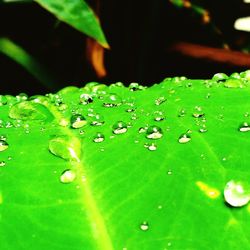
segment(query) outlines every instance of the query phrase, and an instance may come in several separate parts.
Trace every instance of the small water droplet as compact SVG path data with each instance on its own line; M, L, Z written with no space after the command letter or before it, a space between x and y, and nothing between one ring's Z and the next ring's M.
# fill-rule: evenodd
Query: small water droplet
M71 118L71 127L76 129L81 128L87 124L87 120L81 115L79 114L75 114L77 115L73 115Z
M93 140L93 141L97 143L103 142L105 139L104 135L102 133L98 132L98 134L97 132Z
M102 115L98 114L94 114L92 115L91 116L91 125L94 126L102 126L105 122L104 117Z
M244 122L240 125L239 130L241 132L246 132L250 131L250 125L246 122Z
M249 112L245 112L244 117L249 117L250 113L249 115Z
M79 139L75 137L65 136L56 136L49 141L49 151L53 154L63 159L67 160L80 162L81 148L81 143Z
M113 133L116 134L122 134L127 132L127 125L126 123L122 121L119 121L113 125Z
M148 128L149 127L140 127L138 131L140 133L145 133Z
M144 146L146 148L150 151L154 151L157 150L157 145L154 143L145 143Z
M149 229L149 225L148 222L144 221L145 222L141 223L140 228L142 231L147 231Z
M230 205L234 207L241 207L247 204L250 200L250 187L244 183L243 182L239 182L232 180L226 184L226 185L224 189L224 197L226 202Z
M190 140L191 142L191 137L189 133L185 133L180 136L178 141L180 142L178 143L184 144L189 142Z
M4 167L6 165L5 161L0 161L0 167Z
M86 105L93 102L93 97L89 94L84 94L86 93L80 95L80 103L84 105Z
M121 105L122 101L122 99L116 94L108 94L110 95L106 95L103 100L103 106L106 107L116 107L120 105Z
M165 116L163 112L161 111L158 111L154 112L154 120L158 122L161 121L163 121L165 118Z
M9 145L6 141L1 139L0 142L0 152L5 151L9 146Z
M185 109L181 109L179 112L178 117L183 117L187 114L186 113Z
M167 173L168 175L172 175L172 170L168 170Z
M60 177L60 181L65 184L66 184L70 183L74 181L76 177L76 173L72 170L70 169L68 169L64 171L63 172Z
M160 97L155 100L155 105L159 106L160 105L164 103L164 101L165 103L167 99L163 96Z
M199 132L202 133L206 133L208 131L206 125L204 124L199 128Z
M130 83L129 87L130 91L134 91L143 90L145 89L145 87L138 84L138 83L132 82L134 83Z
M224 86L224 87L231 88L243 88L244 86L244 82L242 80L238 79L229 79L225 81Z
M0 95L0 106L3 106L7 104L8 100L6 96L2 95Z
M163 135L162 129L160 127L156 126L151 126L147 128L146 134L146 138L151 139L160 139Z

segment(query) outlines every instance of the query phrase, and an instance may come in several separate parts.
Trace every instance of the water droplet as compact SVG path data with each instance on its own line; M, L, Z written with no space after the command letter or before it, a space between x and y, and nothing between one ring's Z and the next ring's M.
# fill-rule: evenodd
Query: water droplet
M241 207L247 204L250 200L250 187L244 183L243 182L239 182L232 180L226 184L226 185L224 189L224 197L226 202L230 205L234 207Z
M241 79L240 73L236 72L235 72L231 74L230 77L232 79Z
M191 137L189 133L185 133L183 134L179 137L179 138L178 142L182 144L188 143L191 139Z
M56 136L49 141L49 151L53 154L63 159L67 160L80 162L81 148L81 144L79 139L75 137L65 136Z
M212 77L212 81L213 80L217 82L220 82L225 81L229 78L225 73L217 73Z
M54 117L50 111L44 105L30 101L23 101L12 106L9 112L9 117L13 119L28 120L36 120L51 121L55 118Z
M155 100L155 105L159 106L160 105L165 102L166 102L167 99L164 97L162 96L158 98Z
M0 142L0 152L5 151L9 146L9 145L6 141L1 139Z
M147 231L149 229L149 225L148 222L144 221L145 222L141 223L140 228L142 231Z
M165 118L165 116L163 112L161 111L158 111L154 112L154 120L158 122L161 121L163 121Z
M21 93L17 95L16 98L18 102L22 101L26 101L28 99L28 95L25 93Z
M116 134L122 134L127 132L127 124L125 122L119 121L113 125L113 133Z
M140 127L138 131L140 133L145 133L148 128L149 127Z
M168 175L172 175L172 170L168 170L167 173Z
M203 124L199 129L200 134L201 133L204 133L208 131L207 128L205 124Z
M250 113L249 115L249 112L245 112L244 116L247 117L249 117Z
M103 142L105 139L104 135L102 133L98 132L98 134L97 132L93 140L93 141L97 143Z
M63 172L60 177L60 181L65 184L66 184L70 183L74 181L76 177L76 173L72 170L70 169L68 169L64 171Z
M160 139L163 135L162 129L160 127L156 126L151 126L147 128L146 134L146 138L151 139Z
M86 105L93 102L93 97L89 94L85 94L85 93L81 95L80 96L80 103L84 105Z
M246 122L244 122L240 125L239 130L241 132L246 132L250 131L250 125Z
M6 165L5 161L0 161L0 167L4 167Z
M183 117L187 114L186 113L185 109L181 109L179 112L178 117Z
M130 83L129 87L130 91L136 91L145 89L146 88L142 86L137 83L133 82L134 83Z
M144 146L146 148L150 151L154 151L157 150L157 145L154 143L145 143Z
M244 86L243 81L239 79L228 79L224 84L225 87L230 88L243 88Z
M101 126L105 123L104 118L102 115L98 114L91 114L91 125L94 126Z
M109 94L108 96L107 94L103 100L103 106L106 107L115 107L121 105L122 101L122 99L116 94Z
M81 128L87 124L87 121L82 115L78 114L77 115L73 115L71 118L71 127L73 128L77 128L75 129Z

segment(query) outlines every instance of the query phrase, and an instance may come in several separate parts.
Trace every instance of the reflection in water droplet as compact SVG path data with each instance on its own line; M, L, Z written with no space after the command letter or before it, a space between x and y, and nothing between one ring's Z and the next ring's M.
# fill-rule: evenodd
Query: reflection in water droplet
M149 225L148 222L144 221L145 222L141 223L140 228L142 231L147 231L149 229Z
M154 143L146 143L145 142L144 147L151 151L153 151L157 150L157 145Z
M122 121L119 121L113 125L113 133L116 134L122 134L127 132L127 125L126 123Z
M191 140L191 136L187 133L185 133L180 136L178 142L179 140L179 143L183 144L187 143Z
M226 185L224 189L224 197L226 202L230 205L234 207L241 207L247 204L250 200L250 187L244 183L242 182L237 182L233 180L230 180Z
M155 100L155 105L159 106L160 105L165 102L166 102L166 98L162 96L158 98Z
M187 114L186 113L185 109L181 109L179 112L178 117L183 117Z
M245 122L241 124L239 128L239 131L242 132L246 132L250 131L250 125L246 122Z
M87 123L86 119L81 115L79 114L75 115L74 114L71 118L71 127L77 129L82 127L86 125Z
M60 177L60 181L65 184L66 184L70 183L74 181L76 177L76 173L72 170L70 169L68 169L64 171L63 172Z
M0 161L0 167L4 167L6 165L5 161Z
M1 139L0 142L0 152L4 151L9 147L8 143L4 140Z
M63 136L56 136L49 141L49 151L53 154L63 159L67 160L80 162L81 148L81 144L79 139L75 137Z
M162 129L160 127L156 126L151 126L147 128L146 134L146 138L151 139L160 139L163 135Z
M93 141L97 143L103 142L105 139L104 135L102 133L98 132L98 134L97 132L93 140Z

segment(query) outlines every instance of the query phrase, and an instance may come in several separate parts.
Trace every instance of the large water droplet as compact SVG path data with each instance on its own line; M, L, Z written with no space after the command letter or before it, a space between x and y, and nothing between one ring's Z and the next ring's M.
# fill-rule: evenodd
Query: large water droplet
M89 94L84 94L80 95L80 102L81 104L86 105L93 102L93 97Z
M93 141L97 143L103 142L105 140L105 136L101 133L100 132L96 133L96 135L94 137Z
M27 120L35 120L52 121L54 117L50 111L44 105L37 103L29 101L23 101L12 106L9 112L9 117L14 119Z
M241 124L239 128L239 131L242 132L246 132L250 131L250 125L246 122L245 122Z
M247 204L250 200L250 187L244 183L243 182L239 182L232 180L226 184L226 185L224 189L224 197L226 202L230 205L234 207L241 207Z
M149 229L149 225L148 222L145 221L140 224L140 229L143 231L147 231Z
M77 115L73 115L71 118L71 127L73 128L77 128L75 129L81 128L87 124L87 120L81 115L79 114L75 114Z
M4 140L0 140L0 152L5 151L9 146L9 144Z
M76 173L72 170L70 169L68 169L64 171L63 172L60 177L60 181L65 184L66 184L70 183L74 181L76 177Z
M179 137L178 142L182 144L188 143L191 139L191 137L189 133L185 133L183 134Z
M65 136L56 136L49 141L49 149L51 153L63 159L67 160L80 162L81 148L81 144L79 139L75 137Z
M122 134L127 132L127 124L125 122L119 121L113 125L113 133L116 134Z
M216 73L212 78L212 80L219 82L223 81L223 82L227 80L229 78L226 74L222 73Z
M146 134L146 138L151 139L160 139L163 135L162 129L160 127L156 126L151 126L147 128Z

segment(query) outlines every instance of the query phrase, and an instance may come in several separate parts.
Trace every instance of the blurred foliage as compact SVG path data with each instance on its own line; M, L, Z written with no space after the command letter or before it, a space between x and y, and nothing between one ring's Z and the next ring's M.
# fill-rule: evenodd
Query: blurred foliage
M3 71L1 80L7 83L1 87L0 91L16 92L19 88L5 86L22 85L23 91L30 91L30 83L34 81L35 92L47 92L53 89L53 85L49 88L51 82L61 83L61 87L69 84L82 85L82 81L96 81L100 80L105 83L118 81L122 81L127 84L133 81L138 81L146 85L155 81L159 81L166 76L183 75L194 78L206 78L219 71L229 72L245 70L245 68L235 68L224 65L214 64L188 59L169 53L167 49L175 42L182 41L206 45L211 47L224 48L249 52L250 37L248 33L236 31L233 26L234 22L237 18L250 13L250 8L240 0L221 1L197 0L177 0L135 1L129 0L121 4L114 0L108 0L104 2L97 0L77 0L73 1L59 0L0 0L0 37L6 37L24 50L48 69L56 76L54 81L40 80L48 76L37 76L39 71L31 72L36 66L27 68L17 56L10 56L7 50L1 52L19 63L31 73L35 78L28 76L17 67L0 55L0 62ZM10 69L16 72L12 75L7 73ZM102 50L110 46L111 50ZM82 33L88 35L83 37ZM42 83L44 87L40 88Z

